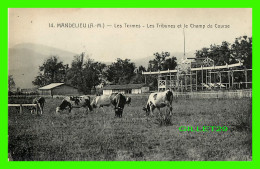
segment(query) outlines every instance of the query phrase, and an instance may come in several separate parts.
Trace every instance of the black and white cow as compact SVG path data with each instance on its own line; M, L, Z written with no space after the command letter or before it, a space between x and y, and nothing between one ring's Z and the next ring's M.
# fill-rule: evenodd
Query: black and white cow
M37 108L36 107L32 107L31 109L31 113L32 115L35 111L38 115L38 112L39 110L42 115L43 111L44 105L46 102L44 97L35 97L37 98L33 99L32 104L37 104ZM37 113L36 111L37 110Z
M170 115L172 115L172 108L173 96L173 92L169 90L165 90L167 91L161 92L151 93L149 96L146 106L142 109L146 111L147 115L149 115L149 114L153 116L153 112L156 107L159 111L160 113L160 108L167 107L170 109Z
M95 98L93 100L91 104L92 107L95 108L101 108L105 106L108 106L106 107L113 105L115 110L115 116L118 117L122 117L122 115L125 104L130 104L131 100L130 96L127 103L127 97L120 93L113 93L109 95L104 95L98 96Z
M91 111L93 110L91 105L90 104L90 98L91 97L83 95L85 96L70 96L66 97L63 99L61 104L56 109L56 111L57 113L66 109L68 109L70 113L73 107L74 108L78 108L82 107L87 108Z

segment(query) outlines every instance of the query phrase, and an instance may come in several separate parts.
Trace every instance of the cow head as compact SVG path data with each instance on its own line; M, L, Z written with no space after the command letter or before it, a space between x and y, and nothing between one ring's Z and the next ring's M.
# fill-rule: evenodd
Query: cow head
M145 108L144 106L143 109L146 113L147 117L150 113L150 109L151 111L150 105L151 104L147 103Z
M118 117L122 117L123 109L125 108L117 107L115 109L115 115Z
M66 109L67 108L69 108L69 111L71 111L72 107L71 103L69 101L65 100L63 100L61 104L59 104L61 105L56 108L56 113L57 113Z
M131 103L131 99L132 98L128 97L126 99L126 104L130 105Z
M57 107L56 109L56 113L59 113L61 111L60 107Z
M173 99L173 92L169 90L166 92L166 96L164 97L166 97L166 101L171 102Z

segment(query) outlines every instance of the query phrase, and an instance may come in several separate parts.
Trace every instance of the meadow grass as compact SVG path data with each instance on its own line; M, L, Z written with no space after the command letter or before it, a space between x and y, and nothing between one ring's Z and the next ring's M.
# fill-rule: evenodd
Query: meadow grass
M70 114L66 111L57 114L54 109L61 103L61 99L55 98L47 98L43 115L31 115L29 110L24 109L23 114L19 114L19 110L13 107L9 108L8 116L9 140L9 150L12 154L13 159L21 161L27 160L34 161L94 161L98 160L111 161L144 161L216 161L229 161L252 160L252 133L250 121L252 110L252 100L248 98L238 99L178 99L173 102L173 114L170 125L159 125L156 116L152 117L147 117L142 109L147 100L148 96L132 96L132 104L125 107L122 118L114 118L114 111L112 107L105 107L104 110L100 109L96 109L92 112L85 112L83 108L74 108ZM179 126L227 126L229 131L223 132L218 132L214 131L206 132L197 132L179 131ZM158 114L157 109L154 114Z

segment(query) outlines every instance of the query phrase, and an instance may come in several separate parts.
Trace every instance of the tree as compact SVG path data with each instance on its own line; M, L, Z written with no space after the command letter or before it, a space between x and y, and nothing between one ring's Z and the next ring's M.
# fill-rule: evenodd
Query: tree
M68 83L72 85L73 86L77 87L79 90L79 91L83 92L84 90L84 78L83 74L84 70L84 64L83 62L84 56L83 52L81 55L78 55L74 56L74 59L71 64L71 68L68 71L67 75Z
M32 83L37 86L43 86L51 83L64 82L65 82L66 78L66 73L68 69L68 65L64 65L62 61L59 61L57 56L52 56L46 60L43 64L43 65L39 67L39 71L40 70L39 74Z
M235 63L234 57L233 59L231 54L232 52L232 50L230 48L230 43L229 43L225 41L220 45L210 45L210 48L203 48L200 50L196 51L195 55L196 55L197 58L207 58L207 57L213 60L215 65L222 65Z
M131 78L135 75L135 71L134 73L135 68L135 64L132 62L130 62L130 59L127 59L123 60L119 58L118 58L116 62L114 62L110 65L109 65L107 70L106 72L106 76L107 80L115 84L125 84L130 83Z
M104 78L103 73L106 66L106 65L99 62L95 62L94 60L87 58L85 62L84 61L84 53L83 53L80 55L74 56L74 60L72 62L71 67L68 72L68 82L79 89L79 91L84 93L85 94L89 94L91 91L93 89L102 82L104 81Z
M16 85L14 81L13 75L8 75L8 91L11 91L15 89L15 85Z
M142 76L142 72L145 72L146 70L146 68L142 66L140 66L136 69L135 70L135 76L133 76L132 80L131 78L131 83L136 84L146 83L145 82L145 78L143 74Z
M195 54L197 58L206 58L206 57L210 58L214 60L214 64L218 66L219 65L232 64L236 63L240 60L244 65L244 66L248 68L252 68L252 37L242 36L238 38L237 37L233 44L231 44L225 41L223 41L221 45L212 45L208 48L205 47L200 50L197 50Z
M96 86L100 84L100 83L104 81L103 76L103 70L106 66L105 64L98 62L93 61L95 60L89 59L88 59L85 64L84 75L84 83L86 86L88 91L89 90L93 89L96 90Z
M149 61L148 70L149 71L167 70L169 69L173 70L177 66L176 57L172 56L173 57L170 57L170 53L168 52L162 52L161 54L157 52L153 54L155 57L154 59Z
M242 36L238 38L237 37L234 43L231 47L232 49L232 55L236 60L240 60L244 65L245 67L249 69L252 68L252 37Z
M155 57L154 59L149 61L148 69L147 69L148 71L169 70L167 69L174 70L176 68L177 64L177 58L173 56L170 55L170 52L163 52L159 53L157 52L153 54ZM152 90L154 90L158 87L158 83L157 76L147 76L146 81L146 83L150 86Z
M163 64L162 65L162 69L165 70L169 70L167 69L171 70L174 70L176 68L177 64L176 60L177 62L177 58L175 57L170 57L172 58L167 58Z

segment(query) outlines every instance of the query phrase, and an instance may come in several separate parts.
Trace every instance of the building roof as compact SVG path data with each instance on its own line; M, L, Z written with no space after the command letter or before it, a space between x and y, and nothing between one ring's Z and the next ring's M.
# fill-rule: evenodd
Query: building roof
M38 89L41 90L45 90L52 89L59 86L63 85L65 83L51 83L51 84L44 86Z
M121 89L140 89L140 88L145 86L145 84L127 84L125 85L112 85L106 86L102 89L105 90L113 90L116 89L114 90L118 89L116 90Z

